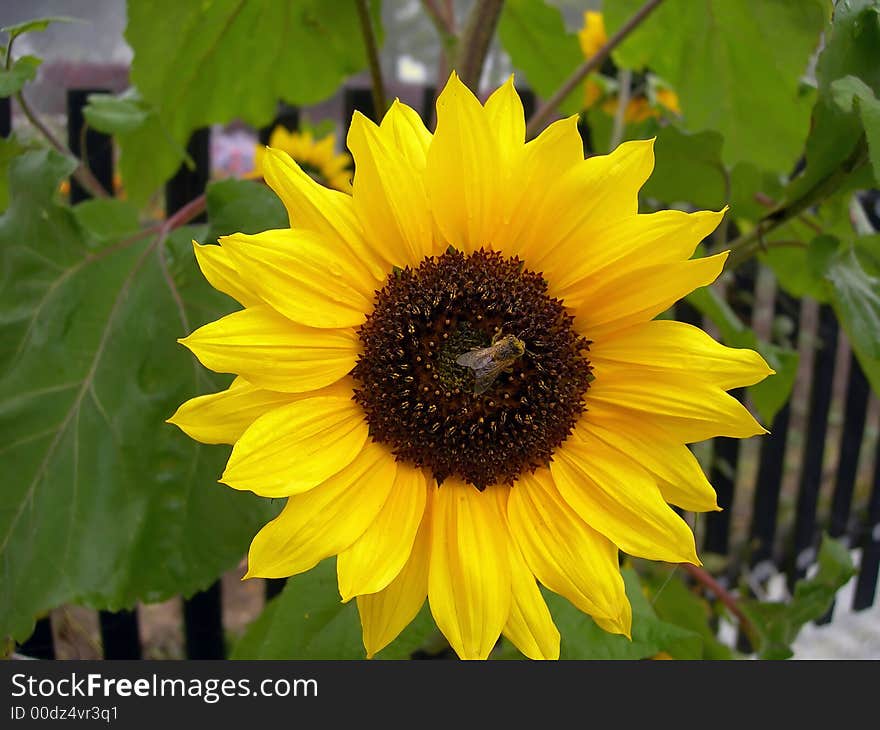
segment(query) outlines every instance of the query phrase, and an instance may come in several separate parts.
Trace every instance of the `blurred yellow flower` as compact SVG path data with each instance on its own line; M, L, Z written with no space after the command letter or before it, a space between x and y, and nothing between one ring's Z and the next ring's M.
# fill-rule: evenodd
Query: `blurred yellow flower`
M589 59L597 53L608 41L603 14L595 11L585 11L584 16L584 24L578 34L580 45L585 59ZM643 95L639 95L630 99L624 114L624 123L639 123L649 118L661 116L662 112ZM585 80L583 109L589 109L604 96L603 86L591 75ZM674 90L664 87L657 90L655 97L657 105L675 114L681 114L678 97ZM610 115L615 115L618 102L617 96L613 95L606 98L601 107L603 111Z
M603 16L601 12L589 11L584 12L584 24L578 35L581 47L585 58L589 58L593 56L606 44L608 39L605 29Z
M346 153L335 153L336 138L334 134L330 134L316 141L311 131L290 131L281 126L276 126L270 136L269 147L287 153L306 172L316 181L326 186L350 194L352 189L351 180L351 157ZM266 153L266 146L258 145L255 150L254 171L249 177L262 177Z
M662 88L657 90L655 97L658 104L675 114L680 115L681 111L677 94L673 90L666 88Z

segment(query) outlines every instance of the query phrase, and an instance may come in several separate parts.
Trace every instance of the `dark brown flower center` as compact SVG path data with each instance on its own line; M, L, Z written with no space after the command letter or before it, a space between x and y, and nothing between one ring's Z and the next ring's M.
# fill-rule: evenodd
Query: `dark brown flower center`
M425 259L417 269L396 270L376 294L374 310L358 331L364 349L352 373L357 383L354 398L363 407L373 441L387 444L399 460L430 469L438 483L454 475L482 490L493 484L513 483L519 474L548 464L555 449L566 439L584 408L583 399L593 375L586 354L590 342L573 330L571 317L559 300L549 297L543 275L524 269L522 261L482 250L467 256L452 249L441 256Z

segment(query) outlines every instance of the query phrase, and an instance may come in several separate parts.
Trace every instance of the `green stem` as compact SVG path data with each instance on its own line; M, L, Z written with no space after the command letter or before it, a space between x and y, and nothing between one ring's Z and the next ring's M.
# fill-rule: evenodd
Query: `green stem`
M100 182L81 160L71 153L69 149L57 139L31 108L20 90L15 97L22 111L30 122L55 149L62 154L73 159L78 163L76 169L72 172L73 176L94 198L109 198L109 194Z
M630 69L620 69L618 76L618 96L611 138L609 144L609 151L614 150L621 142L624 134L626 109L629 103L630 97L630 87L632 76Z
M487 53L497 25L503 5L503 0L476 0L466 22L462 35L455 64L455 69L463 83L476 93L481 74Z
M365 45L372 82L372 93L376 117L376 121L381 120L387 110L387 106L382 72L377 43L369 10L366 0L355 0Z
M20 89L14 96L20 108L33 127L48 141L50 145L62 154L76 160L78 165L72 174L82 186L91 193L93 197L103 198L110 197L100 182L84 164L70 152L65 145L60 142L32 109ZM7 71L11 68L12 48L15 37L12 37L7 47L5 65Z
M800 218L806 210L820 203L837 191L847 178L867 161L867 143L863 135L851 155L845 160L830 174L818 182L800 197L775 209L769 213L757 224L753 230L737 238L727 247L730 251L725 268L733 269L769 246L764 237L769 233L794 218Z
M743 632L748 636L753 645L756 643L756 635L754 627L739 606L735 598L703 568L687 563L681 563L682 568L693 578L714 594L737 619Z
M663 0L648 0L606 43L594 56L584 62L534 114L529 121L526 131L527 138L534 137L543 127L557 108L586 77L590 73L600 67L611 51L619 45L635 28L639 26Z
M453 24L453 19L450 15L439 8L435 0L422 0L422 6L434 25L440 38L444 51L445 61L445 65L448 70L451 62L456 56L458 44L458 40Z

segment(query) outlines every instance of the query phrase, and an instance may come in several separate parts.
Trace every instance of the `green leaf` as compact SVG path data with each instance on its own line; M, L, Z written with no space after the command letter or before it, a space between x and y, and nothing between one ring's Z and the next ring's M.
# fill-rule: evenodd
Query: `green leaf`
M858 151L863 125L858 113L854 110L847 111L835 100L832 88L835 81L851 75L862 81L875 95L880 93L880 64L877 50L880 46L880 11L875 0L847 0L835 4L831 29L817 64L818 98L812 113L810 133L806 143L806 166L803 172L793 180L786 195L786 200L798 200L837 170Z
M561 646L560 659L628 660L650 658L664 651L677 659L696 659L702 655L702 639L697 633L659 619L644 595L637 574L630 568L622 571L633 612L632 641L625 636L609 633L600 628L590 617L556 594L544 590L544 595L561 636ZM503 659L515 659L523 657L509 642L505 642L498 656Z
M233 650L232 659L365 659L365 654L356 602L342 603L337 588L335 559L331 558L323 561L310 571L289 579L282 593L271 601L263 612L248 628ZM420 613L398 638L376 656L382 659L407 659L436 630L426 604Z
M0 28L0 32L7 32L10 36L10 41L25 33L32 32L40 32L45 30L52 23L77 23L84 22L81 19L67 16L51 16L37 19L34 19L17 24Z
M651 603L659 618L665 621L697 633L703 640L703 653L700 659L725 660L734 658L730 648L718 641L716 634L709 622L713 615L711 607L707 601L686 586L682 578L684 574L680 570L677 574L670 575L670 569L653 565L648 568L651 572L646 581L651 587Z
M831 83L831 92L836 103L845 112L858 111L867 140L870 160L873 168L875 180L880 181L880 104L873 91L863 81L852 75L839 79ZM880 61L880 53L877 60Z
M690 136L669 125L659 132L655 144L655 170L642 189L642 194L667 203L688 202L699 208L718 210L726 204L728 199L727 184L727 173L721 160L722 136L715 132L705 132Z
M226 123L237 117L257 128L273 120L279 99L297 105L312 105L333 95L345 77L362 69L367 62L355 3L314 0L293 0L289 2L220 0L198 3L182 3L175 0L129 0L126 39L134 52L130 78L146 100L156 108L176 141L184 144L193 130L214 123Z
M193 230L179 230L163 246L153 237L113 242L96 251L90 244L108 231L83 229L90 219L56 203L58 183L72 172L74 162L48 149L19 156L11 164L11 206L0 219L0 248L5 266L0 302L0 440L4 463L10 464L0 496L0 635L26 639L38 614L69 601L114 610L139 601L153 602L202 589L238 562L255 532L276 511L267 501L216 484L229 449L197 444L165 421L181 402L199 393L220 389L220 378L210 377L174 339L229 311L229 300L206 284L196 266L190 242Z
M865 270L855 246L851 246L836 255L831 261L825 276L830 286L830 300L840 323L846 332L858 360L876 393L880 394L880 279Z
M703 314L714 322L718 328L723 342L730 347L754 349L761 354L776 374L747 389L750 398L762 420L767 424L771 424L775 416L790 397L797 373L798 355L792 348L759 340L755 332L744 324L717 291L708 287L704 287L689 294L687 300Z
M119 168L127 198L139 206L143 206L179 168L186 155L184 144L176 142L159 116L157 109L143 100L137 90L132 87L121 95L91 94L83 113L89 125L102 132L115 135L120 149Z
M0 138L0 212L4 211L7 207L9 194L8 175L8 171L10 164L14 158L18 156L27 149L13 136L6 138Z
M129 95L116 96L108 94L91 94L88 98L88 104L83 110L84 116L90 127L107 134L117 134L135 131L147 122L150 112L143 103Z
M27 55L19 58L12 64L12 68L8 70L4 69L0 69L0 98L8 97L12 96L21 90L27 82L35 78L37 69L41 63L41 59L34 56Z
M138 210L131 202L115 199L95 199L81 202L71 209L80 226L94 239L88 243L94 247L102 247L107 244L132 235L139 230Z
M546 98L552 95L584 60L577 36L567 31L560 10L541 0L508 0L504 4L498 27L499 38L504 49L509 55L515 69L522 71L528 84L537 94ZM583 105L583 87L577 87L560 106L563 113L576 113Z
M747 161L768 170L789 170L796 161L808 132L811 95L804 92L800 81L817 46L829 4L820 0L760 0L666 0L613 54L618 65L638 69L646 66L666 80L678 94L686 127L694 131L714 130L724 135L723 159L728 166ZM620 0L604 5L609 35L615 31L643 5L643 0Z
M238 232L250 234L270 229L285 228L289 226L287 214L283 205L273 191L264 184L252 181L229 179L208 184L206 195L206 200L210 229L205 242L215 242L218 237Z
M818 557L818 570L812 578L799 580L796 584L794 595L788 603L744 601L739 604L755 628L760 644L758 651L758 659L785 659L792 656L791 646L800 630L807 622L823 616L831 605L836 593L856 572L846 547L824 534Z
M768 213L774 202L780 197L782 190L782 184L778 175L764 172L756 166L748 163L739 163L733 167L730 173L730 217L740 220L758 221Z

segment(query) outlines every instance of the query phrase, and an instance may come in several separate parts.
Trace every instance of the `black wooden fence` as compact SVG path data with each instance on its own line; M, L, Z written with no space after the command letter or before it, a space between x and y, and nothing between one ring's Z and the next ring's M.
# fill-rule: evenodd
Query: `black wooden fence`
M802 313L808 305L778 290L772 300L773 316L787 320L790 341L797 343L800 335L814 338L813 346L804 348L813 362L802 362L799 382L809 382L807 414L799 431L793 429L795 398L783 407L770 426L771 435L760 438L754 475L743 494L737 494L738 475L743 466L743 441L717 437L703 456L723 511L703 516L696 533L702 552L729 557L720 582L733 586L745 570L758 582L781 571L790 586L812 566L823 530L861 551L851 610L863 610L874 604L880 563L880 438L876 439L871 485L857 498L856 485L862 449L872 441L865 429L870 395L868 382L856 359L849 354L849 371L841 406L837 466L832 479L824 472L839 338L837 321L828 305L818 307L818 325L808 332L802 326ZM186 657L196 659L212 659L226 657L220 580L182 602ZM85 128L82 110L90 94L104 89L72 89L68 91L68 142L74 154L86 153L88 165L108 191L113 189L113 149L110 137ZM204 191L210 175L210 129L195 131L187 147L195 168L183 166L165 187L166 215L170 215ZM142 652L138 612L134 611L100 612L99 619L103 656L110 659L141 658ZM33 635L17 649L22 655L54 659L55 647L50 619L38 620ZM347 123L355 109L376 119L370 89L349 87L344 94L344 119ZM791 463L790 450L797 452L799 477L793 508L783 511L783 482ZM754 293L759 267L753 262L737 271L734 291ZM283 106L275 122L293 130L299 126L299 110ZM0 99L0 135L9 136L12 127L9 99ZM685 301L676 306L677 319L702 325L700 314ZM431 125L435 88L426 87L423 92L421 114ZM730 302L745 322L752 321L751 299ZM75 203L88 198L88 192L71 179L70 200ZM283 579L266 581L266 599L276 596L285 583ZM750 513L745 531L734 529L735 516L740 512ZM534 109L535 97L527 90L521 91L527 116ZM259 139L265 143L274 124L259 131ZM876 192L871 196L872 206L878 199ZM804 381L805 371L813 375Z

